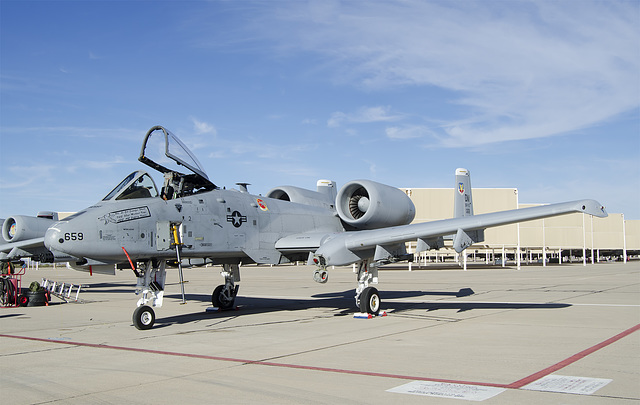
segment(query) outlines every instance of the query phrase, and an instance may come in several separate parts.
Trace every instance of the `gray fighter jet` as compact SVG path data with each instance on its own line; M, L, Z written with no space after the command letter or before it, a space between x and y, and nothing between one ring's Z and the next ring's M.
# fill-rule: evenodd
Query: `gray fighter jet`
M212 305L221 309L233 308L240 278L239 264L276 264L302 260L317 267L312 278L319 283L327 283L329 266L357 265L356 305L362 313L379 314L381 302L378 291L372 284L378 283L378 266L389 263L413 260L413 255L407 254L405 242L417 241L417 252L441 248L447 235L453 239L453 248L459 253L474 243L483 241L486 228L576 212L581 212L600 217L607 216L604 206L593 200L584 200L478 215L473 214L469 172L463 169L456 170L455 218L411 225L416 210L408 196L399 189L368 180L350 181L337 192L335 182L320 180L315 191L289 186L273 188L264 196L251 195L247 190L247 184L239 184L239 190L223 190L211 182L193 153L171 132L160 126L154 126L145 135L139 161L164 174L162 186L158 189L152 178L144 170L131 173L99 202L65 219L18 216L8 217L1 228L5 244L0 245L0 260L7 261L27 257L43 262L66 261L76 270L113 273L114 265L131 267L137 278L136 292L140 295L132 321L138 329L150 329L155 321L154 307L162 306L167 263L178 263L183 299L182 264L200 265L207 264L221 265L224 282L212 291Z

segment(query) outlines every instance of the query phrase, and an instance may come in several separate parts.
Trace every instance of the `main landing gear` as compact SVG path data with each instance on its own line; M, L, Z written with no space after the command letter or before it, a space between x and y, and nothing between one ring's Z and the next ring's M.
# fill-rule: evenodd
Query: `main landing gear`
M362 260L356 264L357 268L357 277L358 285L355 292L355 303L360 312L375 315L379 315L381 304L381 300L377 289L368 284L378 284L378 266L372 265L370 260ZM328 279L328 273L325 266L321 265L318 269L314 271L314 281L321 283L326 283ZM323 263L320 259L319 263Z
M225 280L225 284L217 286L214 290L211 297L212 305L222 310L232 309L234 307L235 301L239 287L235 283L240 281L240 273L238 264L224 264L221 273Z
M362 313L368 313L376 316L379 314L381 301L378 290L376 288L369 286L370 283L377 284L378 282L378 270L377 266L371 266L370 260L364 260L357 263L358 271L358 284L355 295L356 305Z

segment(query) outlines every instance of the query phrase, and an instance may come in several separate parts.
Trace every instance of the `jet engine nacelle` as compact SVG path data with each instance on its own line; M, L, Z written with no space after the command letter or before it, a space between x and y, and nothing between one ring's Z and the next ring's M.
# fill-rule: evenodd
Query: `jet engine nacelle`
M329 195L314 191L293 186L281 186L270 190L265 197L302 204L328 208L332 208L333 202Z
M2 226L2 236L5 242L15 242L28 239L44 237L46 230L57 221L47 218L24 216L14 216L6 219Z
M345 184L337 194L336 203L336 208L342 221L351 227L359 230L372 229L409 224L415 218L415 206L407 195L399 189L369 180L356 180Z

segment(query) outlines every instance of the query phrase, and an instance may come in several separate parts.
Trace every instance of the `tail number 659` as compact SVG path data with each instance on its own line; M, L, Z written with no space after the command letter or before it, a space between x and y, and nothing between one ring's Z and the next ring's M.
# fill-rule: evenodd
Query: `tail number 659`
M65 233L64 235L64 239L67 241L79 241L83 240L84 237L82 232L72 232L70 233Z

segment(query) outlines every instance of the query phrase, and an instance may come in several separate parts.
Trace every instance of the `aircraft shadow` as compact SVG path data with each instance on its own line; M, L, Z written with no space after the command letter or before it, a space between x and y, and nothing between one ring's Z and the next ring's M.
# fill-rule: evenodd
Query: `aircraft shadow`
M0 315L0 319L4 318L8 318L15 317L23 316L25 314L2 314L4 315Z
M387 311L390 313L395 313L410 310L425 310L428 312L451 309L456 310L458 313L472 310L491 309L501 309L505 310L524 309L558 309L570 307L572 304L556 303L545 303L541 304L535 303L491 303L481 302L439 303L435 302L427 303L397 303L388 304L394 307L393 311Z
M123 293L132 294L135 289L135 283L113 283L105 282L103 283L92 283L81 289L81 294L84 292L114 293Z
M236 300L236 308L231 310L212 312L198 312L168 317L160 317L156 319L156 328L178 324L184 324L206 320L231 318L242 315L272 313L282 311L302 311L319 308L333 311L332 316L350 316L358 311L354 303L354 290L314 295L310 299L290 298L274 298L238 296ZM407 311L425 310L427 313L440 310L457 310L458 313L473 310L500 309L504 310L525 309L557 309L570 307L570 304L556 303L502 303L470 302L462 301L458 303L446 302L432 302L410 301L397 302L389 300L438 296L462 298L472 295L474 291L469 288L463 288L456 292L410 291L382 291L380 295L382 300L382 309L391 314L400 314ZM211 296L207 294L186 294L187 301L211 302ZM181 294L171 294L164 297L180 300Z
M381 299L397 299L427 296L444 296L463 297L473 295L475 292L470 288L463 288L456 292L447 292L425 291L380 291ZM313 295L312 298L346 298L353 299L354 295L354 290L346 290L348 291Z

